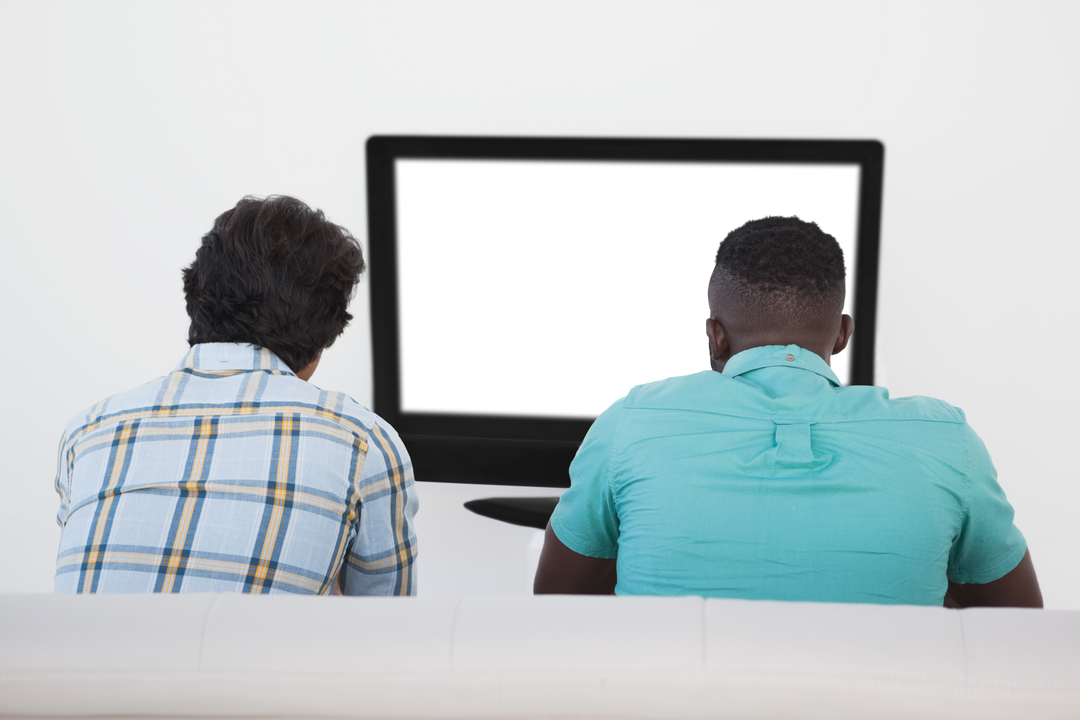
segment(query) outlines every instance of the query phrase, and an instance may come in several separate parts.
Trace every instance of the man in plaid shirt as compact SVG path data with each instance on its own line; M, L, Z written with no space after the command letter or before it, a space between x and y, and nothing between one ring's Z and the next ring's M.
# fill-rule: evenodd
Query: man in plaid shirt
M323 349L331 345L352 318L346 309L365 266L360 248L349 232L294 198L278 196L262 200L248 197L218 218L183 275L191 349L170 375L107 399L78 414L68 425L60 445L56 483L62 532L55 582L56 592L269 592L404 595L415 593L416 540L412 525L417 506L410 459L397 434L382 419L347 396L308 384Z

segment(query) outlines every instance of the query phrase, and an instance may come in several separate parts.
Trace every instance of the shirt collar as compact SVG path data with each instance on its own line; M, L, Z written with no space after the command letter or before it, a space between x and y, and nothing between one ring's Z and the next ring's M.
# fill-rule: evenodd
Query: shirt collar
M201 343L192 346L182 361L174 368L174 372L186 369L213 374L229 374L239 371L264 370L279 375L294 375L291 369L277 356L268 349L246 343Z
M736 354L726 362L723 374L732 378L765 367L793 367L813 372L823 377L833 385L839 387L841 383L829 365L817 354L796 345L781 346L771 345L752 348Z

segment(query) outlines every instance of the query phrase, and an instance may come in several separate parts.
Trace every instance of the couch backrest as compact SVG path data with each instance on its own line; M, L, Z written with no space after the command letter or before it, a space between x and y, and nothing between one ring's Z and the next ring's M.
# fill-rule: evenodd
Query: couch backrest
M121 596L0 595L0 715L78 717L101 715L166 716L612 718L812 718L879 717L1080 718L1080 612L1004 609L943 610L938 608L637 597L471 597L460 600L220 595Z

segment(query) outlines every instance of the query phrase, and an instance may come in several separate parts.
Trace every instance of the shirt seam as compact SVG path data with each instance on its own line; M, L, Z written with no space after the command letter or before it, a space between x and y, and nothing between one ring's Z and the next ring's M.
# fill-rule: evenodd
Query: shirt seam
M206 412L180 416L175 415L165 418L154 417L152 408L143 407L138 409L127 409L108 416L99 417L92 422L81 425L68 435L65 450L76 445L88 434L130 420L133 416L148 420L176 420L185 421L203 415L212 415L220 417L239 418L264 414L274 415L281 408L269 408L265 410L244 409L240 407L222 408L205 408ZM315 406L311 407L300 407L290 406L295 413L317 417L328 421L359 437L366 444L371 431L358 421L354 421L344 414L335 412L332 408Z
M811 424L845 424L869 422L921 422L947 424L958 426L964 425L966 421L955 419L918 418L899 418L877 417L834 419L821 418L809 419L805 416L793 416L781 415L771 416L741 415L717 411L645 405L636 405L625 409L640 411L670 411L682 413L691 413L707 415L716 415L724 417L767 422L787 421L804 422Z
M969 439L962 436L961 441L963 456L965 464L964 480L965 484L965 494L961 511L960 519L960 525L961 533L964 532L965 521L970 519L970 510L973 492L972 487L972 468L969 444ZM966 563L962 557L954 574L958 576L966 575Z
M616 521L618 516L614 483L615 467L617 452L623 433L623 428L626 417L626 402L624 402L612 437L611 447L609 451L608 464L605 480L615 513ZM621 524L616 539L616 554L618 549L618 540L621 535ZM634 387L626 400L629 401L631 395L636 395L637 387Z

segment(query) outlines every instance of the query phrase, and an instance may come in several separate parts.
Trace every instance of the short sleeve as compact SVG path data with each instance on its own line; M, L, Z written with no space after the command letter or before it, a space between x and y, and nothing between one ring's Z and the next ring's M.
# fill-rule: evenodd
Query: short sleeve
M591 557L613 559L617 557L619 532L619 524L610 485L610 459L615 436L623 411L625 398L619 400L597 418L589 430L570 467L571 487L563 493L551 519L552 530L563 544L576 553Z
M997 474L984 444L975 432L965 423L963 428L965 444L968 452L970 473L970 493L959 536L954 543L950 554L948 576L949 581L964 584L983 584L997 580L1015 569L1027 551L1026 540L1013 523L1014 511L997 481Z

